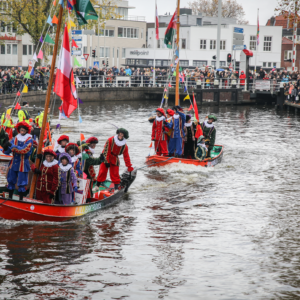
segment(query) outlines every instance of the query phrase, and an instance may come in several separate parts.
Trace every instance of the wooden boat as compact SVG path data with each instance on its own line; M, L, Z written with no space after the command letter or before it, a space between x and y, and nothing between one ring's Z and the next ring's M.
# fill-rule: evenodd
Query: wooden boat
M0 217L4 219L13 220L39 221L60 222L64 222L80 218L88 214L93 213L113 205L120 201L125 193L126 193L136 177L136 171L133 171L130 177L127 173L122 173L121 180L120 189L114 194L113 184L110 180L105 182L105 187L101 187L101 189L97 194L98 198L89 198L86 204L78 205L65 205L45 204L41 201L24 197L24 201L20 201L16 190L12 200L3 196L8 196L8 189L5 187L0 187L0 192L3 195L0 199Z
M178 163L185 164L200 166L205 167L212 167L220 163L222 159L223 155L223 149L224 147L220 145L215 145L212 151L211 152L211 158L208 158L202 161L201 161L194 159L177 158L173 157L167 157L155 155L150 156L146 157L146 163L149 167L154 166L158 167L167 165L168 164Z

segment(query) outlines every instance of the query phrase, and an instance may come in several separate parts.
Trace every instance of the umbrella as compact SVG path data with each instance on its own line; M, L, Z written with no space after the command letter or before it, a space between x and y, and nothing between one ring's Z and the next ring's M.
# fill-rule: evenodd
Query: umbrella
M219 72L226 71L223 69L217 69L217 71L221 71Z

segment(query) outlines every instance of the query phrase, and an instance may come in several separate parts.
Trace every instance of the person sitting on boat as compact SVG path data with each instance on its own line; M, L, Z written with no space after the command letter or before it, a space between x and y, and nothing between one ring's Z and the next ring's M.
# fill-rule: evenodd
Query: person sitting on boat
M105 160L100 166L99 173L97 179L97 186L92 189L94 193L98 191L100 185L104 183L106 179L107 175L108 169L110 169L110 177L115 186L115 191L119 190L120 181L119 168L120 162L118 156L123 155L123 156L128 172L132 172L134 169L131 164L130 157L128 151L128 147L125 140L129 139L129 134L127 130L123 128L119 128L116 132L115 136L109 138L106 142L103 152Z
M60 181L60 172L57 159L56 161L57 154L51 149L46 149L43 154L44 158L45 158L43 162L39 168L34 164L31 165L31 168L34 173L38 174L36 188L36 199L41 200L45 203L50 204L54 204L55 195L58 189Z
M175 153L175 157L181 157L182 153L182 145L183 139L185 136L184 130L185 120L186 119L185 114L180 111L182 107L178 106L177 106L173 108L175 112L170 123L169 123L165 121L164 125L173 130L170 138L169 145L169 155L170 157L174 156L174 152Z
M172 118L175 113L172 109L167 109L167 113L166 111L167 115L166 122L170 123L172 119ZM172 129L167 127L168 126L165 126L165 130L167 135L167 143L169 143L171 134L172 133Z
M68 143L65 148L65 152L69 154L71 158L72 167L73 167L78 177L80 177L82 176L82 172L81 165L79 158L81 158L81 155L80 150L77 144L75 143ZM58 157L60 158L60 157L62 154Z
M13 121L10 115L10 114L7 113L7 111L3 113L1 117L1 125L2 127L8 135L9 140L11 140L13 137L13 128L15 127L13 123Z
M167 135L164 128L165 113L163 108L160 108L156 109L156 118L153 123L152 130L152 136L151 140L154 141L155 145L156 154L160 156L168 156Z
M33 142L32 137L29 133L31 130L31 126L27 122L23 121L16 124L15 128L19 134L13 139L11 143L9 142L6 143L3 148L5 150L3 154L9 155L12 151L13 155L13 159L10 161L8 174L7 177L9 193L9 198L12 198L16 183L17 183L20 200L23 200L23 197L26 191L26 187L28 183L28 172L30 171L29 158L31 154Z
M203 135L199 137L196 150L195 153L195 158L200 161L204 160L206 158L208 149L205 143L205 138Z
M216 136L216 130L213 124L213 122L217 121L217 117L212 114L208 116L208 120L205 120L201 125L204 137L205 137L206 141L209 141L209 145L208 150L207 157L210 157L211 150L214 148Z
M29 124L30 123L29 118L30 120L30 115L26 109L20 109L18 112L18 116L19 122L23 122L24 121ZM22 105L24 107L29 107L29 106L28 102L24 101Z
M56 154L58 154L58 155L62 153L65 153L65 150L66 146L69 142L69 136L65 135L61 135L58 139L57 141L58 145L55 150Z
M184 156L185 158L189 158L194 159L195 151L195 135L192 120L190 115L186 115L185 132L185 136L184 141L185 139Z
M72 161L71 156L67 153L62 153L60 156L60 161L61 161L59 165L60 173L60 178L59 197L59 201L65 205L69 205L72 203L72 199L74 199L73 192L77 192L78 190L77 183L77 179L76 175L72 166Z

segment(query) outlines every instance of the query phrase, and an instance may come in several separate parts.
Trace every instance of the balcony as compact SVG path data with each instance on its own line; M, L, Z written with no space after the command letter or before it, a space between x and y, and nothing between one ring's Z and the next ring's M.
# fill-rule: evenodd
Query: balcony
M120 16L119 18L115 18L119 20L134 21L144 22L146 21L145 16L138 16L128 15L126 16Z

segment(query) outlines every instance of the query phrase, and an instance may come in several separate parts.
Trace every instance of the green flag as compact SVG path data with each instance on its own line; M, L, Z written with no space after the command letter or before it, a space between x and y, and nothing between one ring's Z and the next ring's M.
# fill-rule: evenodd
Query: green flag
M79 25L82 25L87 24L87 20L91 19L92 20L98 20L98 16L93 7L90 1L91 0L77 0L75 5L75 9L77 20Z
M24 77L24 78L29 79L31 79L29 72L27 71Z
M179 72L182 72L182 68L180 66L179 68Z
M44 42L51 44L55 44L55 43L51 37L47 34L46 35Z
M176 71L174 71L173 74L173 76L176 76Z
M164 43L166 44L169 49L172 49L173 39L174 34L175 34L177 18L177 15L176 10L172 17L168 26L165 33Z
M74 65L80 67L81 67L81 66L75 56L74 59Z

